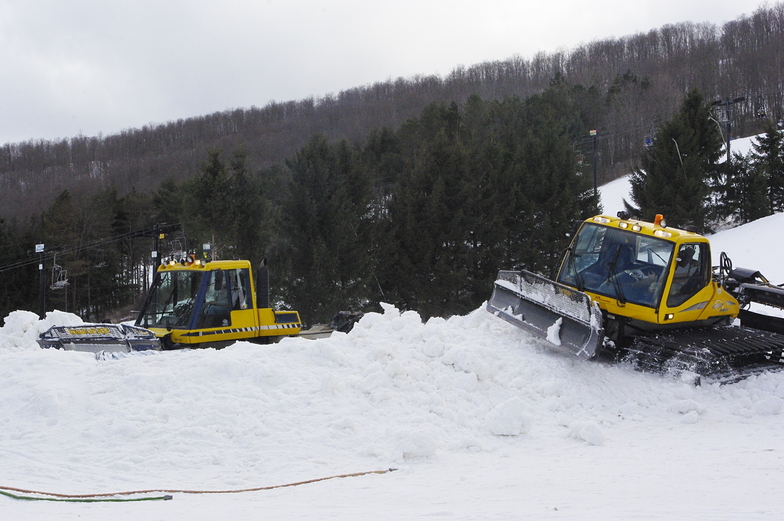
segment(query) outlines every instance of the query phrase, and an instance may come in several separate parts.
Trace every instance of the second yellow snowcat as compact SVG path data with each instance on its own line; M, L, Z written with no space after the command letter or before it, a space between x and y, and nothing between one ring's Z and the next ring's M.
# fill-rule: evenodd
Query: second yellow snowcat
M269 304L268 271L263 265L259 273L260 280L255 281L250 262L246 260L221 260L215 261L197 260L192 255L179 259L173 259L160 265L134 325L152 331L161 341L163 349L204 346L219 347L240 340L268 342L284 336L298 335L303 328L298 311L280 311L272 309Z

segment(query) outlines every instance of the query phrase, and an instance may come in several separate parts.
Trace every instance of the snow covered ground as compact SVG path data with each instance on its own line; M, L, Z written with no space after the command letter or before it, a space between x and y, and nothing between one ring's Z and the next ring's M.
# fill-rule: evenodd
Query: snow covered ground
M0 426L1 485L31 490L81 494L156 489L223 490L262 487L350 473L396 468L396 472L338 479L270 491L209 495L175 493L167 502L88 504L19 501L0 497L0 509L6 519L353 519L543 519L775 519L784 509L780 484L784 478L782 429L784 425L784 373L761 375L733 385L697 387L672 379L638 373L627 367L580 362L559 355L481 309L466 316L422 323L416 313L401 313L390 307L382 314L368 314L351 333L320 340L289 339L267 348L242 342L223 350L170 352L99 362L90 354L40 349L17 340L41 328L33 316L18 311L2 330Z
M92 354L38 349L34 338L52 322L79 321L75 316L54 312L45 322L22 310L6 317L0 338L0 486L70 494L84 494L144 490L226 491L287 484L320 478L395 468L395 472L367 474L269 490L212 494L171 493L173 500L124 503L73 503L19 500L0 496L0 518L25 520L320 519L557 519L561 520L656 519L780 519L784 513L784 372L764 374L730 385L694 385L671 378L639 373L628 367L580 361L553 353L547 345L480 309L465 316L421 322L419 315L387 306L382 314L367 314L351 333L318 340L288 339L269 347L240 342L226 349L167 352L100 362ZM783 247L774 239L784 222L778 215L715 236L712 240L743 266L760 267L771 280L784 283Z

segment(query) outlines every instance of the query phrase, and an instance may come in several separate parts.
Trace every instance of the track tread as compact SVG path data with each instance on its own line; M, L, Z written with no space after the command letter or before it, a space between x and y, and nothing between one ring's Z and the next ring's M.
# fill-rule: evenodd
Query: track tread
M622 352L620 356L622 360L630 362L641 371L674 374L690 373L702 378L725 382L736 381L750 375L772 370L784 369L784 335L770 332L742 327L726 326L713 328L698 328L636 337Z

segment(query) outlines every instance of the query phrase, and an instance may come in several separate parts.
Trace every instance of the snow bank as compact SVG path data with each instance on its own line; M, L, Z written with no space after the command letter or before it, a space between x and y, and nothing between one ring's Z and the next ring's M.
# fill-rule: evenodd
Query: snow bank
M780 213L765 217L736 228L725 230L709 237L712 246L713 258L713 263L718 265L720 252L726 252L731 259L735 267L752 268L759 271L774 283L778 284L784 282L784 265L781 260L784 255L784 241L780 240L780 230L784 229L784 213Z
M683 480L704 479L705 466L697 460L715 449L723 457L752 441L753 450L784 451L780 435L784 402L784 373L761 375L730 386L697 387L675 380L639 373L627 367L579 361L553 352L548 341L537 341L481 309L466 316L422 322L418 315L386 305L383 313L368 313L349 334L336 333L320 341L290 338L270 347L241 342L222 350L175 351L99 362L89 353L34 349L30 332L44 330L55 316L37 323L30 314L18 312L7 318L0 339L0 448L4 484L69 493L162 488L229 489L295 481L344 472L392 467L401 468L401 494L415 494L418 472L453 481L450 468L469 454L482 479L474 486L492 496L500 479L526 483L527 499L504 497L489 512L507 512L509 498L528 504L549 498L547 481L530 483L531 474L568 472L569 479L591 481L619 473L613 453L640 470L665 457ZM747 467L749 487L766 490L784 476L784 470L758 462ZM369 516L378 497L353 508L357 519ZM188 500L183 515L201 520L198 500ZM281 496L281 518L291 518L290 501ZM446 501L460 503L468 500L456 489ZM428 501L425 496L408 513L416 516ZM506 470L483 473L483 465L503 465ZM601 519L608 511L586 499ZM714 482L711 494L727 492ZM303 517L315 512L300 506ZM597 459L594 450L610 451ZM643 486L659 490L645 478Z
M44 320L39 320L38 314L21 310L10 313L4 320L4 325L0 329L0 351L39 350L37 342L39 335L55 325L78 325L84 323L81 318L74 314L58 311L47 312Z
M481 309L463 317L422 322L417 314L385 306L384 313L368 313L348 335L338 333L318 341L290 338L270 347L241 342L223 350L177 351L113 361L96 361L91 354L34 349L22 339L45 327L51 318L36 325L27 314L14 314L2 329L2 392L0 442L15 464L6 467L6 478L32 486L64 488L73 491L96 488L175 486L197 487L207 482L230 486L251 486L262 475L303 477L315 468L395 466L429 460L454 451L495 452L519 439L581 440L593 446L607 444L619 426L687 422L746 422L757 417L779 416L784 392L784 375L765 375L728 387L697 387L635 372L627 367L582 362L550 352L546 342L539 343Z

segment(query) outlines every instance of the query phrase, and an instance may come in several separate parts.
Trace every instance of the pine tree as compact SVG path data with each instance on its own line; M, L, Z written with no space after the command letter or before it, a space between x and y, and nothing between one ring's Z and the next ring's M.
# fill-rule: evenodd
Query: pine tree
M155 211L153 218L154 222L158 224L174 224L179 223L183 212L183 187L178 185L173 179L168 179L163 181L153 196L153 206Z
M121 241L112 241L100 248L85 252L87 261L83 318L87 320L102 321L113 311L133 301L135 292L143 292L147 288L134 286L134 271L141 259L135 255L132 239ZM112 188L97 192L86 205L89 219L95 226L91 231L89 242L112 237L122 236L138 229L138 220L145 217L140 200L146 199L136 192L120 199L116 190ZM149 250L140 248L138 254L145 257L149 254Z
M751 144L753 150L750 156L751 168L757 172L757 177L764 178L766 182L767 202L767 214L784 211L784 139L781 132L769 121L765 128L765 135L758 137L758 143Z
M229 219L231 230L228 238L232 240L233 257L250 260L253 265L258 265L261 261L265 254L266 237L268 233L266 219L266 214L262 191L262 186L258 177L250 174L246 165L247 153L244 149L236 150L230 163L229 204L227 219Z
M418 310L424 316L447 315L466 311L465 290L469 278L466 265L469 233L474 227L470 221L469 192L466 180L468 175L466 151L462 144L461 128L462 118L458 107L454 103L449 106L442 104L431 104L425 109L419 119L407 122L399 133L406 164L388 206L388 235L384 242L385 254L380 256L379 276L382 285L401 307Z
M447 315L472 310L488 297L499 268L525 267L533 270L548 271L556 265L572 221L596 210L595 198L585 195L591 183L579 171L569 129L574 124L571 93L567 85L557 84L545 95L525 102L515 99L486 103L477 97L470 97L463 112L455 105L435 104L428 107L417 120L410 120L398 133L406 165L388 205L386 240L381 242L388 254L380 256L382 286L404 307L416 309L424 316Z
M183 230L189 241L195 240L199 243L209 242L213 253L219 257L223 255L230 257L233 253L234 239L232 235L234 228L231 216L231 209L233 205L231 182L226 165L222 159L220 150L209 150L207 161L201 166L201 174L190 179L183 185Z
M733 182L737 196L737 215L739 224L747 223L771 214L768 196L768 180L765 169L756 166L750 163L749 159L738 156L734 162L736 166Z
M38 292L39 272L37 263L29 262L31 248L42 239L37 231L38 225L36 218L31 218L27 225L22 224L16 219L9 221L0 220L0 266L7 268L0 273L0 321L12 311L22 309L33 311L38 311ZM12 268L12 266L21 262L22 266Z
M360 167L359 153L344 142L334 145L329 144L325 137L316 135L287 163L292 175L289 196L284 205L282 225L286 232L287 243L282 253L289 259L289 283L284 296L290 304L300 311L304 321L309 324L328 321L336 311L349 308L357 308L367 299L369 274L369 240L366 234L370 194L366 173Z
M657 131L653 144L642 155L640 167L634 169L630 179L632 200L635 206L626 202L628 211L646 220L653 220L656 214L663 214L671 224L682 226L690 225L699 230L705 229L708 219L708 200L710 193L709 179L716 176L721 146L720 137L710 121L710 108L699 91L693 90L686 95L677 114Z

